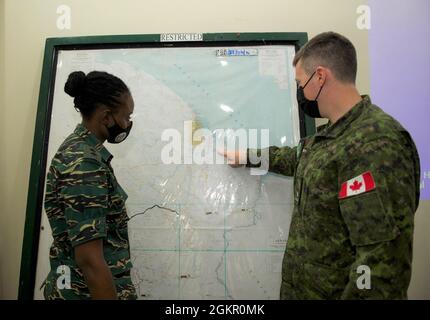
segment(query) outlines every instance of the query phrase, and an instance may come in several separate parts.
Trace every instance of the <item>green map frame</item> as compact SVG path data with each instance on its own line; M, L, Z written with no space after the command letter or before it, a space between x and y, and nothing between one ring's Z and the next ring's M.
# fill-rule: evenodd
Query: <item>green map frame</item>
M59 50L97 49L147 47L187 47L223 45L272 45L276 44L293 45L298 49L306 43L308 39L307 32L278 32L274 33L203 33L203 41L160 42L161 34L135 35L118 35L50 38L46 39L41 78L33 146L30 176L28 190L25 225L21 259L18 300L32 300L34 296L42 209L48 146L49 146L49 136L57 57ZM315 134L315 124L314 119L304 115L300 110L299 114L300 126L300 137Z

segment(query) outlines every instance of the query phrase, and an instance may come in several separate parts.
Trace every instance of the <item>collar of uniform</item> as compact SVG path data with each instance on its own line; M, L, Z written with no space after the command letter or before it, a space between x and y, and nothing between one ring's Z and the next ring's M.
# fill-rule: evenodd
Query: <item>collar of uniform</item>
M315 134L316 138L317 136L335 138L345 130L351 122L355 120L362 112L365 107L371 104L370 96L366 95L362 95L362 100L358 103L335 123L331 126L330 121L325 128Z
M87 143L91 146L95 147L95 148L100 154L104 162L109 163L113 157L113 156L103 145L92 132L89 131L84 125L80 124L79 123L75 129L74 133L82 137L85 141Z

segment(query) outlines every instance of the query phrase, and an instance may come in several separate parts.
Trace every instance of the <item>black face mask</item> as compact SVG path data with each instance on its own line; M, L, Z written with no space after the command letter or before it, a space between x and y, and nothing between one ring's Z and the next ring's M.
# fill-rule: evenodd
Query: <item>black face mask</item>
M107 128L109 135L107 142L115 144L120 143L125 140L128 136L132 127L133 123L134 122L130 122L130 125L125 129L121 128L116 122L114 118L115 124L111 127L107 127Z
M305 97L304 93L304 89L310 81L315 74L317 72L314 72L308 80L303 87L299 86L297 88L297 99L299 107L301 108L304 113L313 118L320 118L322 117L320 113L317 100L319 96L324 85L322 86L321 87L315 99L316 100L309 100Z

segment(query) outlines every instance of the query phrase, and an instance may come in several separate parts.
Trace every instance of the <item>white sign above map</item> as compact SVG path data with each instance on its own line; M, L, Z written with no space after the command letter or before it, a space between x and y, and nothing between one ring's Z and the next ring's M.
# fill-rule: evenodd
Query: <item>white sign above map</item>
M165 34L160 34L160 42L173 42L192 41L203 41L203 34L201 33L163 33Z

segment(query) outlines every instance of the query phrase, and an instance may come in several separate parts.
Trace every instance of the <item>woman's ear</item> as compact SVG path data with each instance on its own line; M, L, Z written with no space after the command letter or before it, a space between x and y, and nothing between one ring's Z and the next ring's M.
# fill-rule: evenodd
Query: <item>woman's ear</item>
M98 116L99 122L100 122L104 125L107 126L111 125L112 119L111 112L110 108L109 108L105 106L100 106L97 111L98 111L97 118Z

